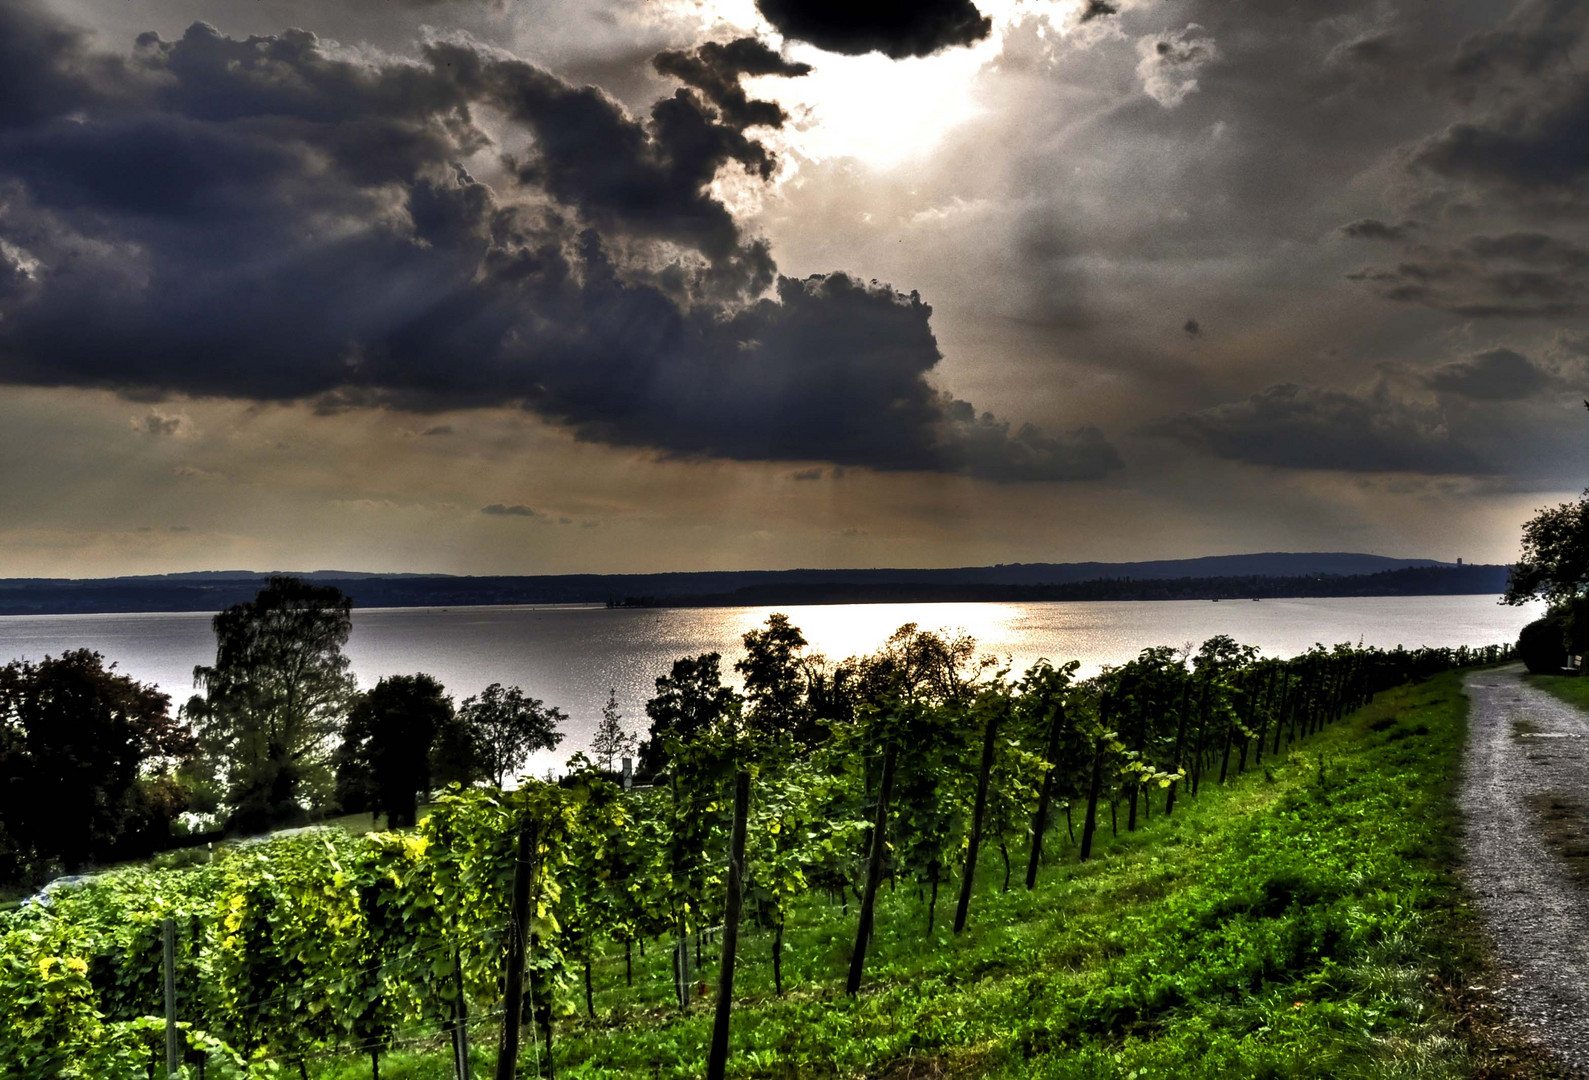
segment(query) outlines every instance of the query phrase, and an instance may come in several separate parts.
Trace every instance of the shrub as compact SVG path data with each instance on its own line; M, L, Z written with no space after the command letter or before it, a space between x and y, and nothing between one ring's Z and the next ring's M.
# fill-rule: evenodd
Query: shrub
M1518 653L1529 672L1536 674L1557 674L1565 666L1567 658L1562 618L1553 615L1535 621L1525 626L1520 633L1518 644Z

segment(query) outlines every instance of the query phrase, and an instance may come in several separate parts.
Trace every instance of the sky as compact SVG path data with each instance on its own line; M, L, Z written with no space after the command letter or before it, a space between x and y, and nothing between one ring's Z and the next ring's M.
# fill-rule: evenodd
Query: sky
M8 0L0 20L0 576L97 576L226 568L518 574L1152 559L1256 551L1348 551L1493 562L1515 559L1519 526L1535 508L1576 496L1589 472L1589 5L1573 0L1426 3L1338 0L934 0L916 5L742 0Z

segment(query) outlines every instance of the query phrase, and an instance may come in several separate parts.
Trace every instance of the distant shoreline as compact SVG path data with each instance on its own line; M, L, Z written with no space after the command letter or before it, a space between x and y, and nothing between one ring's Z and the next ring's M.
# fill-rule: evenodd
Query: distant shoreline
M683 574L493 578L397 576L306 575L344 589L359 610L486 607L491 606L651 608L676 607L753 607L909 603L1147 601L1198 601L1501 594L1508 568L1496 565L1456 565L1363 556L1285 556L1238 557L1146 564L1055 564L938 570L782 571ZM254 596L265 576L242 574L195 580L193 576L91 580L23 579L0 581L0 616L211 613ZM1182 566L1265 561L1267 566L1310 559L1331 560L1339 566L1392 564L1392 568L1363 573L1244 573L1211 575L1173 574Z

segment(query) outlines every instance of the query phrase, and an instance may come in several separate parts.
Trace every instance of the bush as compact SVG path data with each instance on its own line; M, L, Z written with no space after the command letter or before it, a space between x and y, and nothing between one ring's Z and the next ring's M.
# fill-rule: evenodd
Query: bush
M1558 674L1565 665L1567 658L1563 622L1560 616L1553 615L1535 621L1525 626L1520 633L1518 644L1518 653L1529 672L1536 674Z

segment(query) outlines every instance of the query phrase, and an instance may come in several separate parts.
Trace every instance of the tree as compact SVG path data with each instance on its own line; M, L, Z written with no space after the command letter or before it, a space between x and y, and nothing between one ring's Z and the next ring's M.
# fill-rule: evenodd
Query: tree
M415 821L416 796L431 787L431 754L438 735L453 717L453 706L440 683L427 674L384 677L375 688L360 697L350 713L337 759L337 800L344 810L367 810L387 815L389 828L411 827Z
M686 657L675 660L669 675L656 678L657 695L646 704L646 711L652 722L648 738L640 747L640 772L648 776L662 770L668 762L666 743L670 738L688 742L700 734L716 727L729 712L738 695L730 688L722 685L719 653L711 652L692 658Z
M1589 650L1589 490L1578 501L1541 509L1522 528L1522 557L1512 565L1502 603L1518 606L1540 598L1548 604L1547 622L1543 627L1533 624L1534 636L1527 642L1535 654L1541 649L1542 636L1555 632L1563 636L1562 652L1581 653Z
M432 785L438 787L456 784L467 786L488 779L477 734L468 721L460 712L449 710L448 715L442 720L431 746L430 771Z
M610 688L609 698L602 710L602 717L592 741L592 752L609 773L614 771L614 762L617 757L633 754L638 744L638 738L628 731L622 720L622 715L618 710L615 688Z
M521 688L493 683L478 695L466 698L458 713L470 732L478 751L480 770L500 788L510 772L522 766L529 754L535 751L556 749L564 737L557 726L568 717L562 711L524 694Z
M799 629L791 625L786 615L775 613L768 617L765 628L747 632L742 638L747 655L733 667L743 678L748 705L747 718L753 730L777 744L793 741L809 745L821 740L822 728L814 722L806 695L808 681L801 654L807 643Z
M1520 605L1540 597L1553 607L1558 607L1589 593L1589 490L1578 501L1541 509L1524 525L1522 535L1522 557L1510 568L1507 589L1502 599L1505 604Z
M182 791L172 775L196 750L191 733L169 715L169 696L106 667L100 654L82 649L34 664L18 660L0 668L0 878L33 879L56 863L71 871L88 862L120 853L144 853L151 835L168 831L170 820L183 809Z
M251 830L304 818L305 803L316 806L329 800L332 788L331 760L346 712L358 689L342 650L351 632L351 600L334 587L315 585L297 578L276 576L250 601L227 608L212 620L218 644L215 665L195 667L194 678L206 696L191 698L185 713L197 726L208 752L221 763L227 776L233 828Z

